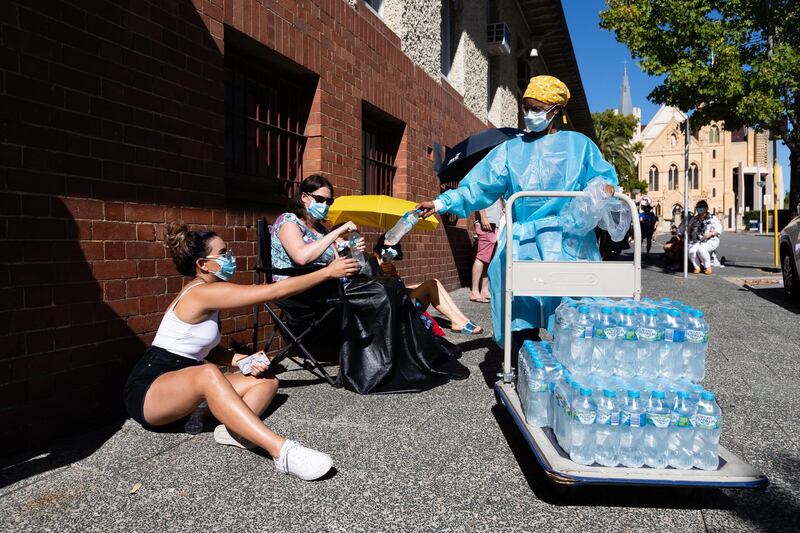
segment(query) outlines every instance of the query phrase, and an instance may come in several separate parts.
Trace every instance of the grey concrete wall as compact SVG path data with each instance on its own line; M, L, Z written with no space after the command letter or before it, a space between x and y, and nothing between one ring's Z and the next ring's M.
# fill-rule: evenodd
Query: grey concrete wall
M383 8L383 20L392 31L400 37L403 52L433 77L438 80L440 75L440 43L441 3L436 0L385 0Z
M512 51L510 55L496 57L492 59L494 87L493 93L490 97L491 105L489 111L489 119L496 127L521 127L521 117L519 109L519 101L520 95L517 88L517 54L526 54L530 47L530 38L529 31L514 0L502 0L497 2L497 19L489 22L504 22L508 25L512 35Z
M498 126L520 127L516 82L517 71L515 49L510 56L502 56L492 59L494 82L493 94L489 95L489 57L486 51L487 0L456 0L456 9L453 14L454 26L459 38L454 39L455 46L454 57L446 82L462 95L467 108L482 120L487 120ZM384 22L400 39L404 53L436 80L441 80L441 12L442 0L385 0L382 15ZM498 0L496 21L506 21L512 32L513 42L524 48L529 47L528 30L514 0ZM359 0L347 0L357 4Z

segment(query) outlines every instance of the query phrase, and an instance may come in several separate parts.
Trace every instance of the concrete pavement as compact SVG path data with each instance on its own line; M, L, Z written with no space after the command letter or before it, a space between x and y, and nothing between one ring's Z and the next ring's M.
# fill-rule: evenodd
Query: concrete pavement
M707 491L686 497L663 489L586 488L566 499L554 494L503 410L496 408L491 385L500 366L501 351L485 336L447 335L465 349L464 360L473 376L422 394L363 397L319 383L310 383L306 372L294 369L282 375L284 387L266 423L279 431L332 454L338 471L327 480L308 484L277 473L263 455L216 445L211 434L149 433L129 420L16 457L0 474L0 531L364 531L389 530L486 531L774 531L795 529L800 510L800 376L800 309L779 306L718 276L668 275L647 263L642 277L646 296L676 298L706 310L712 328L705 385L716 392L724 413L722 444L767 474L772 484L764 491ZM465 288L454 294L456 301L475 322L490 327L489 305L468 302Z

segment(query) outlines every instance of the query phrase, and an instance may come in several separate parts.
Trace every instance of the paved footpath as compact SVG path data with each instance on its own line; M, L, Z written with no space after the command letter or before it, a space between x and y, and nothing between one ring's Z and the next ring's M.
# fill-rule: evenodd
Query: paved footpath
M724 410L723 445L766 473L772 483L765 491L714 491L680 495L664 489L584 489L567 499L554 495L502 409L498 409L490 386L500 366L501 353L486 336L449 335L465 349L464 359L473 376L422 394L363 397L306 380L310 375L300 370L285 373L277 407L265 421L277 430L332 454L338 471L327 480L310 484L278 474L261 454L216 445L210 432L193 437L179 433L148 433L130 421L108 426L22 456L0 472L0 531L23 531L349 531L421 530L430 531L762 531L797 530L800 510L800 308L778 305L723 278L738 275L732 268L718 276L691 276L688 280L647 267L642 277L646 296L676 298L706 310L712 329L705 385L715 391ZM489 306L469 302L464 289L455 293L456 300L477 323L490 325ZM739 271L751 276L768 274L750 269Z

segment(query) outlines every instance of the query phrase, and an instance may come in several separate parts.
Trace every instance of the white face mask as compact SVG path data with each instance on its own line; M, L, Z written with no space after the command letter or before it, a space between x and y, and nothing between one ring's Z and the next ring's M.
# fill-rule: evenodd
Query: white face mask
M533 132L540 132L545 130L549 124L551 120L547 118L548 113L552 110L552 106L550 109L543 111L537 111L529 110L524 116L524 121L527 128Z

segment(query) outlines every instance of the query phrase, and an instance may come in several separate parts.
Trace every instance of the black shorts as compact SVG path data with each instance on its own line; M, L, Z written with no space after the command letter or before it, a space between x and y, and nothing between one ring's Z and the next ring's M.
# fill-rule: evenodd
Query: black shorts
M202 364L202 362L175 354L157 346L151 346L135 366L128 378L123 391L123 400L130 417L144 426L149 427L144 418L143 409L146 394L153 382L161 375L168 372Z

